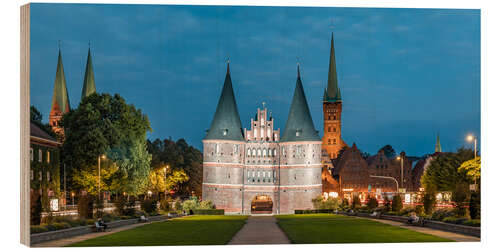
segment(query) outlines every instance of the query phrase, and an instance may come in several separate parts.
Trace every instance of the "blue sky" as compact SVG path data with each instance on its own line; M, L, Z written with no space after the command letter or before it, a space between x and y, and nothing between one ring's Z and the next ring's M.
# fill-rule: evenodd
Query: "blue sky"
M72 109L80 102L89 39L93 56L97 92L118 93L149 116L153 131L148 138L183 138L201 150L201 141L210 125L222 87L225 73L225 57L230 56L232 78L242 123L246 128L263 100L272 111L278 127L284 129L295 85L297 56L301 64L301 75L316 129L322 132L322 94L326 86L332 22L334 27L337 69L343 100L342 137L350 146L354 141L360 149L373 154L385 144L391 144L398 151L404 150L411 155L420 155L433 152L436 134L439 130L443 150L452 151L462 146L471 146L465 140L466 133L480 134L480 10L422 9L261 7L137 5L31 4L31 101L43 114L45 122L49 115L57 61L58 40L62 40L62 54Z

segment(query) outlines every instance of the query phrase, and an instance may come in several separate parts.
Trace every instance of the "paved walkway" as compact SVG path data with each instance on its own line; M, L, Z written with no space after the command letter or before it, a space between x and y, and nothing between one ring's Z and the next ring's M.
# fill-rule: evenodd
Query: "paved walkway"
M246 224L243 227L232 239L228 244L239 245L245 245L268 244L290 244L290 242L286 235L276 223L276 218L273 216L250 216L247 220Z
M376 219L367 218L363 217L358 218L369 219L386 224L397 226L411 230L436 236L460 242L480 242L480 238L461 234L444 231L430 228L429 227L411 226L404 223L390 220Z
M39 243L37 244L31 245L31 247L61 247L69 245L78 242L98 237L111 234L122 231L130 229L148 224L157 222L155 221L156 222L142 223L138 223L110 229L105 232L95 232L87 234L66 238ZM160 222L162 221L157 221Z

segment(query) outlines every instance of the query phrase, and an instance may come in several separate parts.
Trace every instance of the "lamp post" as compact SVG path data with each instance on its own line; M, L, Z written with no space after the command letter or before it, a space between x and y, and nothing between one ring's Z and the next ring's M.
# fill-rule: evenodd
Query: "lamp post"
M72 200L72 204L74 207L74 196L75 196L74 192L71 192Z
M106 156L104 155L99 155L98 158L98 192L99 202L101 198L100 196L101 196L100 190L101 188L100 181L101 177L100 179L101 166L100 168L101 157L104 161L106 158Z
M400 182L401 180L401 186L405 187L404 186L403 171L404 158L403 160L404 156L402 153L401 156L398 156L397 159L398 160L400 161L400 171L401 177ZM399 193L399 190L398 191Z
M164 181L165 187L164 196L166 200L167 197L167 188L166 184L167 174L167 170L169 169L169 165L166 165L166 167L164 167Z
M467 137L467 141L471 142L474 141L474 160L476 159L477 155L477 139L473 134L469 134ZM476 189L476 178L474 178L474 189Z

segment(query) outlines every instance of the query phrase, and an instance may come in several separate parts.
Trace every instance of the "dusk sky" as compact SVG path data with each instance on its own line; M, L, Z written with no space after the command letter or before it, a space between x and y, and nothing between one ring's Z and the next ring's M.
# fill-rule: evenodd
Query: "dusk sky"
M342 137L350 146L354 141L361 150L374 154L384 145L390 144L399 152L403 149L407 154L417 156L434 152L436 133L440 132L442 151L453 151L462 146L472 146L464 140L468 132L480 136L480 10L349 8L182 6L148 5L31 4L31 103L43 113L44 122L48 122L57 63L58 40L62 41L62 54L71 107L76 108L80 101L89 39L92 52L97 92L103 93L118 93L148 116L153 130L147 138L185 138L189 144L201 149L201 142L212 120L224 81L226 56L230 56L232 81L243 127L249 128L251 119L264 100L272 111L278 127L284 129L295 86L297 56L300 60L302 81L316 129L322 132L322 104L323 90L326 86L332 25L334 33L338 76L343 100Z

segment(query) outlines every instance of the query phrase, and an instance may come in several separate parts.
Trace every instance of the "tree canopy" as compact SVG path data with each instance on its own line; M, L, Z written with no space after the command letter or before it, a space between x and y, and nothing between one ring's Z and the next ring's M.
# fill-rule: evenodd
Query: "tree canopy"
M380 149L383 150L384 153L387 158L392 158L396 156L396 153L394 149L391 145L386 145Z
M437 154L426 169L421 179L421 182L425 189L430 189L440 191L453 191L458 183L460 183L468 181L464 172L458 171L461 164L473 158L474 158L474 152L469 149L459 148L456 153L449 152Z
M171 189L178 190L178 194L189 195L193 190L197 195L201 195L203 170L202 169L202 153L197 149L187 144L187 143L184 139L180 139L176 142L169 138L163 140L157 139L153 141L148 141L148 150L152 156L152 161L151 165L152 171L156 171L159 169L163 169L167 164L173 172L174 174L176 170L183 170L185 174L190 178L185 181L177 182L177 187Z
M107 190L114 192L126 192L133 195L143 192L147 186L150 167L151 157L147 150L146 139L146 133L152 130L147 116L130 104L127 104L123 98L117 94L113 95L95 93L83 99L77 109L72 110L64 115L60 124L64 129L66 138L63 145L63 160L71 169L74 187L93 193L96 189L97 183L95 179L97 169L98 157L105 155L106 159L101 161L101 191Z
M476 158L463 162L459 168L459 172L464 173L470 181L476 181L480 179L481 175L481 157L476 157Z

